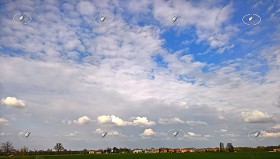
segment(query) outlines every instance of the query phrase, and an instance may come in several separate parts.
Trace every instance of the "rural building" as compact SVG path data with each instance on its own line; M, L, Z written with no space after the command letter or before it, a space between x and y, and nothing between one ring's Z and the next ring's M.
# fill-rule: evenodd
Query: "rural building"
M145 153L159 153L159 149L151 148L152 149L147 149L146 148Z
M177 148L173 150L175 151L173 152L177 153L181 153L181 150L178 148Z
M90 154L94 154L94 150L89 150L88 153Z
M190 149L186 148L182 148L184 149L181 149L181 153L185 153L190 152Z
M131 151L133 152L131 153L143 153L143 149L135 149Z
M159 153L167 153L168 151L168 149L166 148L160 148L159 151Z
M174 149L168 148L168 153L174 153L175 152Z
M97 150L96 149L95 154L102 154L104 152L101 150Z

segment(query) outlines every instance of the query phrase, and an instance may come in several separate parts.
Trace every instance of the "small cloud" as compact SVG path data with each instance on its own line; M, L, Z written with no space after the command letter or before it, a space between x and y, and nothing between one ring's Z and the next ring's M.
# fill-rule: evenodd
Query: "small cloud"
M148 117L137 117L133 120L132 124L138 126L150 126L155 125L155 122L154 121L150 121L146 118Z
M7 120L4 118L0 118L0 125L7 125L8 124L8 120Z
M207 138L213 137L215 136L207 134L203 136Z
M221 129L220 132L227 132L227 130L225 129Z
M101 128L97 128L95 131L96 134L101 134L103 132Z
M107 133L109 134L107 135L117 136L121 135L121 133L117 131L111 131Z
M70 133L64 136L70 137L74 137L78 135L79 133L76 131L72 133Z
M280 137L280 132L268 132L264 131L263 134L264 137Z
M108 135L115 136L121 136L122 135L123 136L121 133L115 130L111 131L108 131L108 132L104 130L100 129L102 128L97 128L94 133L97 134L102 134L103 132L107 132L108 134Z
M0 136L6 136L12 134L10 133L6 133L2 132L1 131Z
M189 132L184 136L191 137L198 137L202 135L198 134L197 134L193 132Z
M5 105L17 108L24 108L26 105L25 101L17 99L18 98L12 97L7 97L2 99L1 98L1 103Z
M186 124L189 125L195 126L196 125L209 125L205 122L199 121L195 121L191 120L190 121L186 121Z
M163 124L182 124L186 123L179 118L175 117L175 118L168 119L160 118L159 119L158 123Z
M241 112L241 115L244 122L249 123L266 123L275 122L276 120L275 118L271 116L266 113L262 112L258 110L255 110L251 112Z
M146 136L150 136L155 135L155 132L150 128L146 129L145 129L143 133L143 134L140 135Z
M280 124L276 125L271 128L276 129L280 129Z
M74 124L75 123L79 125L83 125L87 124L92 120L90 118L86 116L81 116L83 117L78 118L78 120L74 120Z
M129 124L129 123L125 121L120 118L115 116L116 115L107 116L109 115L101 115L103 116L98 116L97 119L98 123L101 124L109 124L109 125L111 124L117 126L124 126Z

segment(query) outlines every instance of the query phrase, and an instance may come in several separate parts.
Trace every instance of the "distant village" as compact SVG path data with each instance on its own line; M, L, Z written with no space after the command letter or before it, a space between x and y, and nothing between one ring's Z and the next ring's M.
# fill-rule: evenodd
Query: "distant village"
M232 144L233 143L228 143L226 147L224 147L224 145L221 141L219 149L218 147L214 148L161 148L141 149L133 149L121 148L119 149L115 147L113 149L109 148L108 148L104 150L88 150L86 151L90 154L101 154L120 153L132 153L136 154L141 153L184 153L203 152L228 152L247 151L263 151L276 152L280 152L280 145L278 146L269 146L265 147L263 146L259 146L255 148L247 147L240 147L234 148Z
M220 149L218 148L203 148L199 149L195 148L152 148L150 149L134 149L129 152L132 153L165 153L180 153L197 152L220 152ZM101 154L106 153L104 154L111 153L128 153L124 151L120 152L115 152L114 149L111 149L109 153L108 150L88 150L88 153L91 154Z
M85 149L81 150L68 150L60 143L56 143L53 149L41 150L30 150L26 147L25 146L20 149L15 149L12 144L11 142L7 141L8 142L1 143L0 150L0 156L17 156L40 155L54 155L77 154L123 154L127 153L134 154L147 153L151 154L162 153L205 153L209 152L216 153L220 152L224 153L237 152L250 152L257 151L276 152L280 152L280 145L276 146L269 146L247 147L233 147L232 143L228 143L224 147L224 143L220 142L219 147L213 148L158 148L143 149L139 148L134 149L126 148L115 148L117 147L103 149L93 150L89 150Z

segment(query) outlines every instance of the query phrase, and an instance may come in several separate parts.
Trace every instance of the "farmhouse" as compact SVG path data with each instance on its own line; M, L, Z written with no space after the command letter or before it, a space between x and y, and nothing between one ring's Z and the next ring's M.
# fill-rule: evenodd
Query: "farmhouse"
M167 153L168 151L168 149L166 148L160 148L159 151L159 153Z
M146 148L145 153L159 153L159 149L151 148L152 149L147 149Z
M90 154L94 154L94 150L89 150L88 153Z
M143 153L143 149L135 149L131 151L133 152L131 153Z

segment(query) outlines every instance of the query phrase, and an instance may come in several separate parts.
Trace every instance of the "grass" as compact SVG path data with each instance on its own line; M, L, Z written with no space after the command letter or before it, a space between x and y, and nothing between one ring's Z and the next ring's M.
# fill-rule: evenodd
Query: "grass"
M158 154L112 154L90 155L58 155L60 156L54 155L34 156L16 157L18 156L6 157L2 156L0 159L280 159L280 152L238 152L234 153L188 153Z

